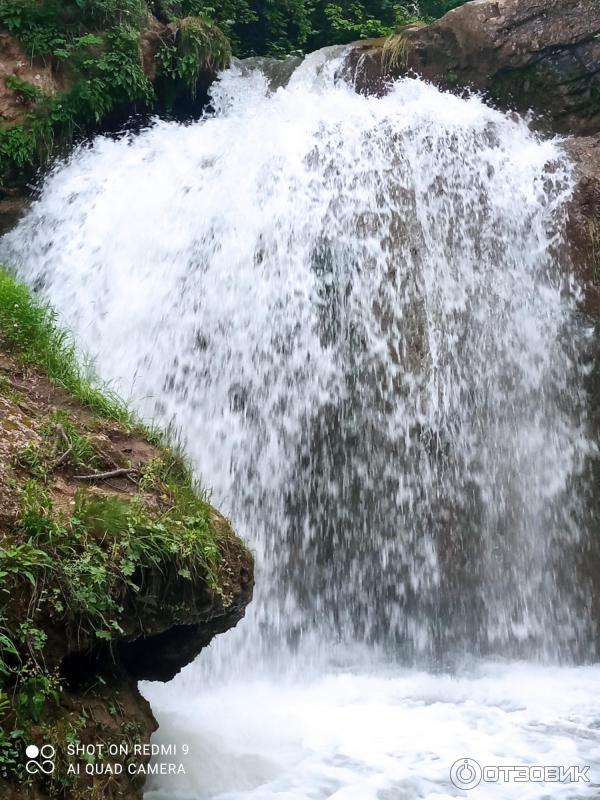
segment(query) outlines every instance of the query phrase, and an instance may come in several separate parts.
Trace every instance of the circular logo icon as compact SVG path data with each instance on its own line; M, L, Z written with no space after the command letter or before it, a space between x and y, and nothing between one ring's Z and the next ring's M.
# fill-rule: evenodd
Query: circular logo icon
M33 744L26 746L25 753L28 759L26 766L26 770L29 774L34 775L40 772L49 775L53 773L55 768L54 758L55 754L55 748L51 745L44 745L40 748ZM42 760L38 761L38 757Z
M478 762L470 758L461 758L452 765L450 772L450 777L452 782L457 788L469 790L475 788L480 782L482 778L482 769Z

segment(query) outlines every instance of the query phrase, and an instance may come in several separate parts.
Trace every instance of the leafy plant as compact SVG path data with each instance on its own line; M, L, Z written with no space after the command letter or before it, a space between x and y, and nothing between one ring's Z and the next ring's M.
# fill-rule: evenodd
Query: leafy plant
M40 99L44 95L40 88L29 82L20 79L13 75L9 75L4 78L5 86L10 89L20 96L23 101L30 103L32 103Z
M196 93L198 77L203 72L215 72L228 65L231 55L230 45L223 33L210 22L199 17L187 17L180 22L176 46L164 46L159 52L159 63L161 73L173 81L181 80L186 86L193 97Z
M57 675L50 675L40 671L36 668L24 668L20 673L19 690L16 700L17 710L17 715L37 723L40 719L45 706L49 703L59 704L59 681Z
M14 729L8 732L2 724L0 725L0 778L5 779L13 778L17 780L22 780L25 776L24 762L22 756L26 744L24 737L24 731L20 729ZM11 707L7 695L0 692L0 722L4 713Z
M4 580L8 576L19 577L23 576L35 586L38 571L51 568L52 564L47 553L28 542L10 545L0 550L0 580Z
M13 76L6 79L7 85L20 95L30 106L28 117L19 125L0 129L0 181L23 181L37 164L44 164L76 135L95 129L115 108L129 104L151 105L154 99L152 87L142 68L140 46L140 30L148 14L148 7L144 0L46 0L40 3L29 0L0 0L0 20L21 43L29 58L39 58L54 65L57 71L67 75L70 88L63 92L46 96L34 86Z
M22 125L17 125L10 128L0 129L0 181L4 181L18 173L26 166L32 164L36 150L36 142L34 134Z
M18 661L18 652L14 643L8 634L0 630L0 677L9 675L11 671L9 664L10 661ZM0 699L5 697L1 692L0 694Z

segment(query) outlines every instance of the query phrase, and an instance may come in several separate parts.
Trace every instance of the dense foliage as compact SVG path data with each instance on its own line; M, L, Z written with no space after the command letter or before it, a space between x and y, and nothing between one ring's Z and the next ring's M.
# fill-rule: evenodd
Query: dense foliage
M156 15L166 20L189 15L197 15L214 20L230 38L236 55L284 55L291 52L308 51L332 44L344 43L361 38L391 35L396 27L416 19L434 19L461 4L466 0L406 0L402 4L391 0L333 0L270 0L227 0L217 3L206 0L155 0L153 10Z
M0 22L20 43L27 57L49 66L63 90L47 94L38 87L13 75L5 79L6 86L18 96L26 112L24 120L3 126L0 119L0 184L22 183L31 178L33 169L77 138L97 131L115 112L158 111L170 110L184 91L193 97L196 92L198 75L225 67L232 52L237 56L260 55L282 56L366 37L391 35L396 28L414 20L436 18L465 0L423 0L400 3L389 0L267 0L141 0L0 0ZM157 75L152 83L143 64L142 33L147 26L150 14L171 27L173 40L164 40L156 56Z

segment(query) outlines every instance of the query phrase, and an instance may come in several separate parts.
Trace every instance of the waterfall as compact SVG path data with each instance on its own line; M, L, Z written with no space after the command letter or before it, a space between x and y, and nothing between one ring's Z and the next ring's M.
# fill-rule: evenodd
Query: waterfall
M182 690L190 702L212 681L219 701L206 695L203 713L217 713L224 696L246 704L234 674L256 675L256 702L263 705L269 673L331 675L309 695L287 697L296 714L339 695L346 704L354 693L331 676L342 664L375 661L426 668L460 662L465 656L507 656L553 662L589 655L593 628L588 609L589 589L575 567L584 529L584 468L592 449L587 431L581 352L586 332L574 311L578 292L560 266L566 202L573 188L571 169L558 143L536 137L523 121L488 108L479 97L457 98L415 79L398 80L384 98L359 96L344 75L344 52L338 47L314 53L276 82L261 61L232 66L213 88L211 113L192 125L158 121L142 132L84 146L47 178L40 198L20 226L2 241L3 256L52 303L101 377L112 382L145 417L177 431L202 483L257 553L257 593L245 620L175 679L179 690L148 688L167 717ZM273 764L254 756L251 778L224 765L215 779L215 745L208 777L182 790L182 798L332 798L341 776L274 784L272 791L252 789L269 781ZM420 678L420 691L461 704L468 690L431 676ZM486 671L476 682L478 703L512 678ZM389 800L410 795L383 792L381 782L338 797ZM384 685L410 694L414 674ZM382 684L361 685L376 707ZM523 681L531 688L542 679L532 664ZM545 691L555 691L556 676L545 673ZM385 786L404 786L391 776Z

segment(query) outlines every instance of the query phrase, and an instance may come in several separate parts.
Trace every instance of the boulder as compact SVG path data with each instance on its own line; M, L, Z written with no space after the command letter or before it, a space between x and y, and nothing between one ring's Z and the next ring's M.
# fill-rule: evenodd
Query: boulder
M452 11L429 26L407 26L390 39L365 40L352 45L349 60L359 92L380 93L388 79L414 74L434 82L444 89L473 89L484 93L499 106L525 112L531 109L538 117L538 126L556 132L590 135L600 131L600 4L595 0L473 0Z

